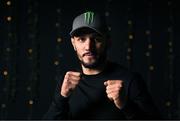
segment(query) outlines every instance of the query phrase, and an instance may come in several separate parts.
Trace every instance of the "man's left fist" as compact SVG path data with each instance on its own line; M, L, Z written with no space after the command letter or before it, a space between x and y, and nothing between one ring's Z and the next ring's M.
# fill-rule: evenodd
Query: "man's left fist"
M124 99L121 99L125 97L124 96L122 93L123 89L123 81L121 80L107 80L109 81L105 81L104 84L106 86L106 90L107 96L111 101L114 101L114 105L115 104L117 108L121 109L124 103Z

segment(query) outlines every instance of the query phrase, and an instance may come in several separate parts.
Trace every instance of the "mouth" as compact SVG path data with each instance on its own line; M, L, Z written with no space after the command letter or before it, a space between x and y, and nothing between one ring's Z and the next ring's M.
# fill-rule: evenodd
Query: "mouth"
M96 54L91 52L86 52L88 53L83 54L83 58L85 56L93 57L97 55Z

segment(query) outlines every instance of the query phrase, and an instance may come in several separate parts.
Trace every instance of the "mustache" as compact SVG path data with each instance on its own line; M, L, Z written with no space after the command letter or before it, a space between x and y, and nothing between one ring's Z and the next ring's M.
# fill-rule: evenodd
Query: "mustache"
M89 55L97 56L96 55L98 54L95 52L87 52L82 55L83 57Z

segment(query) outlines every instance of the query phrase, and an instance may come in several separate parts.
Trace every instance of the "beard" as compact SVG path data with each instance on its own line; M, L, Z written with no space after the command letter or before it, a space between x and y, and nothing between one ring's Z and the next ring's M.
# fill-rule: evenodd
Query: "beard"
M94 62L90 63L87 63L82 60L80 60L80 63L86 68L92 69L96 68L100 66L105 62L106 58L106 51L105 51L98 57L100 58L97 58Z

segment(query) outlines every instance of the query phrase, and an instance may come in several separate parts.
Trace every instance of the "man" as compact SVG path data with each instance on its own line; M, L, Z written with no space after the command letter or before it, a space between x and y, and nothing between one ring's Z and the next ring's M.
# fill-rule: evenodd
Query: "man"
M69 71L65 73L64 77L60 81L58 85L55 93L55 97L48 111L44 117L44 119L157 119L158 115L157 111L147 90L144 82L140 76L136 74L131 72L117 64L112 62L107 59L107 51L110 44L110 40L107 25L104 17L98 13L90 12L86 12L74 18L72 29L70 33L71 37L71 41L74 49L80 62L83 71Z

